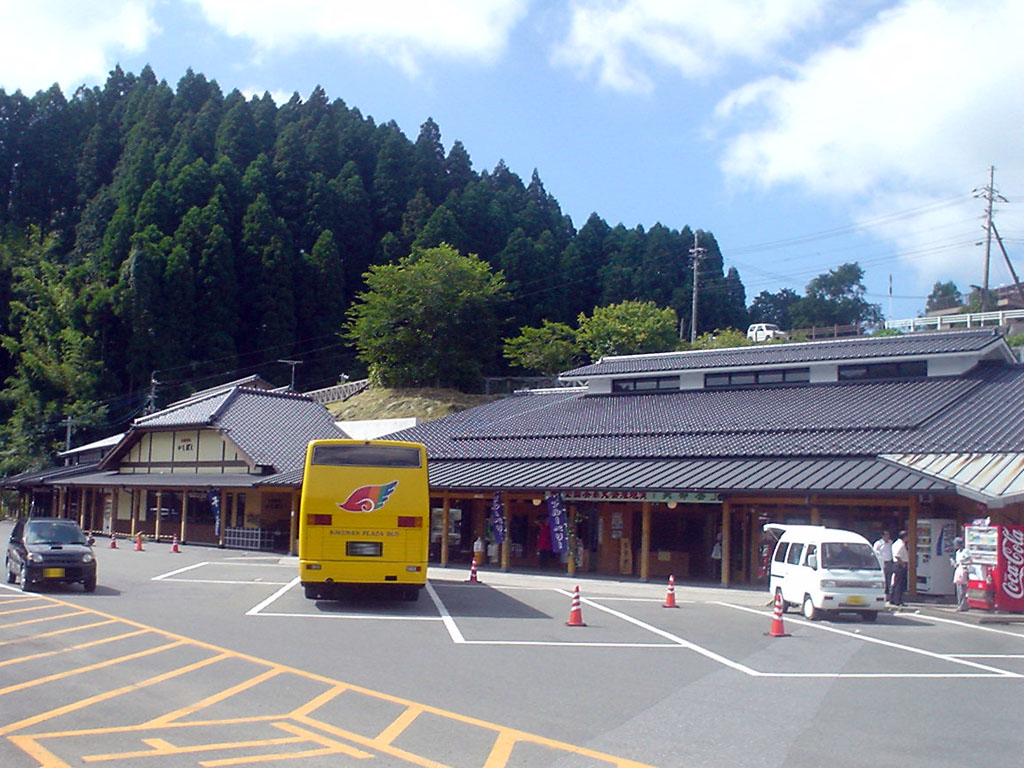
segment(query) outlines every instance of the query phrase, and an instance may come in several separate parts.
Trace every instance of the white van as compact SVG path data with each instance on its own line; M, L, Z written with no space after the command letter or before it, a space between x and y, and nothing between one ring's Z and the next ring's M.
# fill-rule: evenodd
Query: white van
M780 329L778 325L769 323L759 323L749 325L746 335L748 339L757 343L768 341L772 339L788 339L788 334Z
M784 607L800 606L805 617L812 620L820 618L828 611L847 611L859 613L865 621L875 621L879 610L885 608L884 577L882 567L870 544L863 536L851 531L808 525L790 525L767 523L763 529L779 537L771 562L769 588L772 596L781 593Z

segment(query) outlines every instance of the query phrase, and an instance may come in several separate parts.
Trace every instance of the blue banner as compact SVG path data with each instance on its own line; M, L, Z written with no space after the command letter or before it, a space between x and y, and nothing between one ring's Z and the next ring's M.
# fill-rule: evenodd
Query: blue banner
M494 541L499 544L503 543L506 537L504 507L502 501L500 492L495 492L491 508L493 536Z
M557 493L547 496L547 505L552 547L552 552L561 553L567 551L568 530L565 506L561 494Z

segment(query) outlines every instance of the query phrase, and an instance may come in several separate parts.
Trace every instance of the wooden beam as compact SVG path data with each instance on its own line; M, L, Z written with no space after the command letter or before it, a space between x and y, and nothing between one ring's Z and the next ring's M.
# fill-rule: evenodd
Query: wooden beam
M651 527L651 503L645 501L642 505L642 514L641 521L642 525L641 536L640 569L640 582L647 582L650 574L650 549Z

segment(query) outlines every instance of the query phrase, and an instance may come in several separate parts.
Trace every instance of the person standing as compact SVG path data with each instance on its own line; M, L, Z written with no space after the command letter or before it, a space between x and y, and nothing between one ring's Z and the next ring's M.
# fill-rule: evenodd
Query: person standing
M968 573L968 566L970 562L970 556L964 545L963 538L957 537L954 541L955 551L951 561L954 568L954 576L953 576L958 612L964 612L969 610L967 599Z
M891 605L902 606L904 597L908 584L909 560L909 551L906 540L907 534L906 530L901 530L892 546L892 550L894 565L893 581L891 593Z
M894 569L893 552L893 545L890 532L886 530L882 532L881 536L873 545L873 549L883 569L885 598L887 602L891 602L891 586Z
M719 531L716 535L715 541L710 554L712 565L714 580L721 581L722 553L722 535Z

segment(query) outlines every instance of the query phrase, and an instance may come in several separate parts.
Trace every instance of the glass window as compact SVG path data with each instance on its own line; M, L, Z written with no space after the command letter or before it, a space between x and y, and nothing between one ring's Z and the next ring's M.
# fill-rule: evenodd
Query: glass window
M782 371L768 371L758 374L758 383L765 384L780 383L784 380Z
M877 558L871 546L864 543L845 543L827 542L822 544L822 567L830 569L856 569L879 570L880 568Z
M775 551L774 558L775 562L785 562L788 545L789 544L780 542L777 546Z
M784 371L784 378L787 383L804 383L809 382L810 378L809 368L798 368L796 369L789 369Z
M719 387L728 386L730 382L730 378L729 374L707 374L705 377L705 387Z
M789 552L787 559L787 563L796 565L800 563L801 558L804 548L804 544L800 543L792 543Z
M757 377L755 373L735 373L731 375L731 381L732 385L748 385L756 383Z
M806 564L810 567L818 568L818 564L815 562L812 563L812 558L815 558L817 551L817 544L811 544L807 546Z
M421 467L421 452L418 448L399 446L352 444L343 445L321 445L314 447L312 461L313 465L417 468Z

